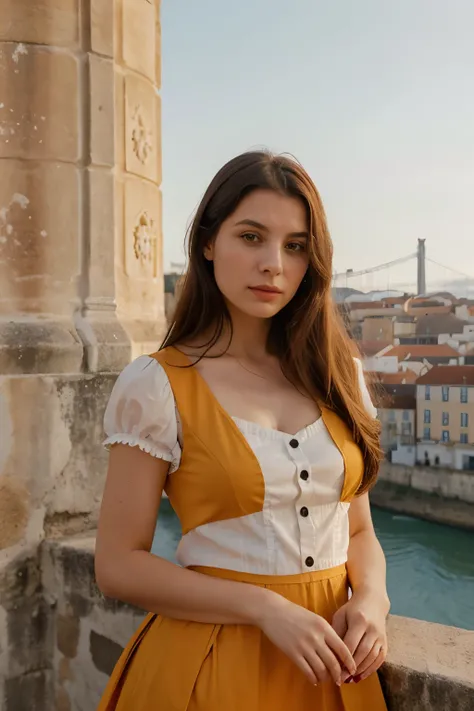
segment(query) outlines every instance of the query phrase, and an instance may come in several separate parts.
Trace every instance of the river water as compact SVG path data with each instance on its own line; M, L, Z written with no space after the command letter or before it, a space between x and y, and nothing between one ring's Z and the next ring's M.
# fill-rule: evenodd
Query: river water
M373 517L376 530L387 559L387 583L392 606L390 613L467 629L474 630L474 533L373 508ZM153 545L152 552L172 561L180 536L180 527L167 499L163 499Z

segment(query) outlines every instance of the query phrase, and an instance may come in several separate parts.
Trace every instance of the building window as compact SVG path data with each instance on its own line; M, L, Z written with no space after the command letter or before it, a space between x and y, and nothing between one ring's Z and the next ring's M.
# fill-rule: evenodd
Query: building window
M430 387L431 386L427 385L425 387L425 400L429 401L430 399L431 401L431 392Z
M461 403L467 403L468 401L468 388L464 386L462 387L461 388Z
M389 412L388 418L389 422L394 423L396 420L396 415L395 410L391 409Z
M460 436L460 443L463 444L468 444L468 434L466 433L461 433Z
M410 418L410 414L408 410L404 410L403 413L403 420L404 422L408 422Z
M442 386L442 401L444 402L448 402L449 400L449 386Z
M427 409L425 409L424 412L424 423L426 424L430 424L431 422L431 410Z
M423 435L423 439L426 440L430 440L431 438L431 432L430 427L425 427L424 430Z
M447 430L443 430L442 433L442 441L445 442L449 442L449 431Z
M461 427L468 427L469 417L468 418L468 413L461 413Z
M449 413L447 412L443 412L442 415L442 425L444 426L448 426L449 424Z

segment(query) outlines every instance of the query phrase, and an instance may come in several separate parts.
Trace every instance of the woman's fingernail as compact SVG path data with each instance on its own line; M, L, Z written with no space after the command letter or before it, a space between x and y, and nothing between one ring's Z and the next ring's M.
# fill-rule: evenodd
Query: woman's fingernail
M349 677L345 679L344 683L349 683L353 681L353 677L351 676L349 676Z
M354 676L354 681L355 683L359 683L362 679L362 676L361 675L358 675Z

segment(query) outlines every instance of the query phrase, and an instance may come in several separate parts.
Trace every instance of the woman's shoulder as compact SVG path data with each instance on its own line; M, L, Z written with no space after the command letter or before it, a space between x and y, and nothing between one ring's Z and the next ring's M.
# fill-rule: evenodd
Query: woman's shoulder
M158 406L162 408L172 404L174 407L174 400L169 379L165 369L153 355L141 355L132 361L121 371L116 380L109 401L108 409L118 407L126 402L139 404L142 408L152 411Z
M116 386L127 387L131 385L139 385L143 384L152 387L161 389L167 383L168 379L165 370L162 366L157 358L152 355L140 355L128 364L125 367L120 373L116 381Z
M107 438L104 444L108 447L118 443L136 446L153 455L174 463L173 468L176 468L179 453L177 419L174 398L165 370L153 356L142 355L126 366L119 375L112 390L104 416L104 428Z

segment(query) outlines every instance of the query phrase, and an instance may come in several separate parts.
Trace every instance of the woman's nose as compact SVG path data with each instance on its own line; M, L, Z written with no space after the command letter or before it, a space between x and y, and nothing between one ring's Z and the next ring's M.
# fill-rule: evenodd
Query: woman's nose
M273 276L280 274L282 270L282 258L281 249L273 247L266 250L262 257L260 267L262 272L266 272L269 273Z

